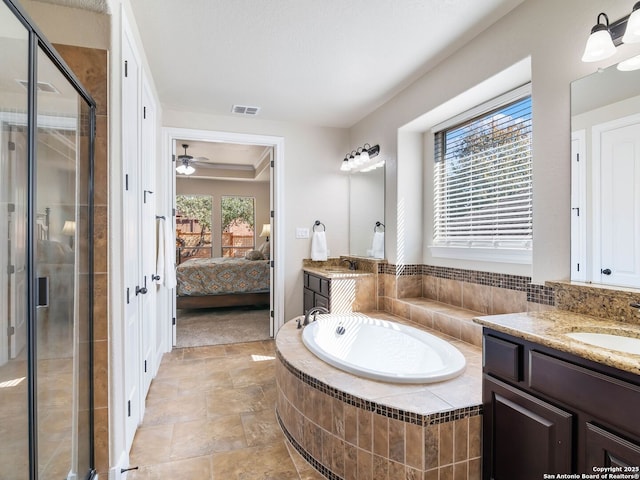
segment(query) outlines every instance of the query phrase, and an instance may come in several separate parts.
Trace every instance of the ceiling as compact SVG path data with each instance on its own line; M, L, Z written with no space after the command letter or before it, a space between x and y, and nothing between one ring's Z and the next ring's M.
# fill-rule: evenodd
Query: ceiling
M520 4L522 0L174 0L131 0L132 7L163 108L230 116L233 104L260 107L258 118L340 128L350 127L401 91L441 60Z

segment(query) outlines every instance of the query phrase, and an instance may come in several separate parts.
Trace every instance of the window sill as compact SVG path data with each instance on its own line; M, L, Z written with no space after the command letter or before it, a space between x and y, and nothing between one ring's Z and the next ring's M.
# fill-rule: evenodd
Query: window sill
M449 246L432 246L428 246L433 257L491 262L521 264L530 265L532 262L532 251L529 249L517 249L519 248L503 249L459 246L461 247Z

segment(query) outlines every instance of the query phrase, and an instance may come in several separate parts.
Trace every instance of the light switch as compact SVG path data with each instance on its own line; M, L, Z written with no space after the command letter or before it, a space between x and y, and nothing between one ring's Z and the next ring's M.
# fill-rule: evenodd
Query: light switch
M309 228L300 227L296 227L296 238L298 239L302 239L309 238Z

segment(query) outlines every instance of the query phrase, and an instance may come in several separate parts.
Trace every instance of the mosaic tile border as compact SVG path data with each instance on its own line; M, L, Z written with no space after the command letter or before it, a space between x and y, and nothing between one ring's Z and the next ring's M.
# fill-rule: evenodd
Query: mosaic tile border
M414 264L410 265L379 264L378 273L398 276L427 275L434 277L507 289L526 292L528 302L555 306L555 298L554 289L548 286L532 284L531 277L456 268Z
M390 407L368 400L363 399L352 394L347 393L337 389L301 371L296 368L284 358L280 351L276 347L276 355L278 359L287 369L290 373L303 382L313 388L335 399L363 410L371 412L393 419L420 426L434 425L449 422L467 417L471 417L482 414L482 405L459 408L454 410L425 415L406 411Z
M300 455L316 470L329 480L344 480L343 478L336 474L321 463L299 444L296 440L290 433L283 422L277 409L276 408L275 415L276 413L276 418L280 427L287 439Z

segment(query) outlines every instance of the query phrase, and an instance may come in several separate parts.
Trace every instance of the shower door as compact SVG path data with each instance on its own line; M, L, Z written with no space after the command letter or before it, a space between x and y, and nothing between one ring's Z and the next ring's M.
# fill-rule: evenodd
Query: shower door
M47 479L79 480L93 478L92 383L92 303L93 287L92 248L92 160L95 105L57 55L12 0L3 0L0 4L0 175L0 480Z

